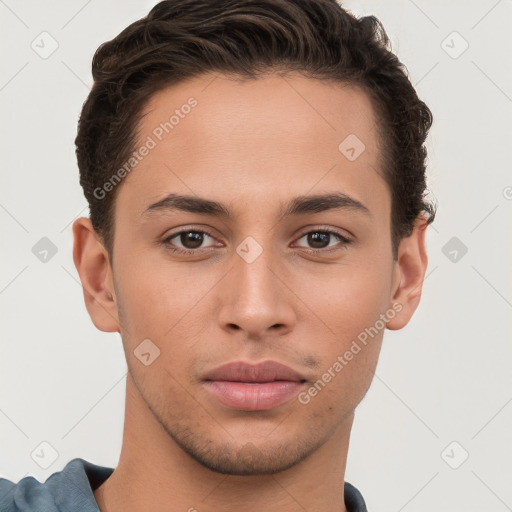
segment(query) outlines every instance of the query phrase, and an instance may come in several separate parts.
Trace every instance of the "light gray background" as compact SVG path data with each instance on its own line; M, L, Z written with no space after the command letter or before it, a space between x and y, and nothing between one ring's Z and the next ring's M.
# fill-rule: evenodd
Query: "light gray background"
M374 14L382 20L397 53L406 64L413 83L434 114L435 122L429 140L429 187L439 204L437 219L428 232L429 265L420 307L409 325L401 331L386 331L381 357L372 387L356 413L345 480L359 487L372 511L504 511L512 508L512 464L511 279L512 159L511 0L459 1L394 0L389 2L365 1L344 2L356 14ZM72 220L88 213L79 183L74 148L77 118L92 82L90 71L92 55L100 43L115 36L128 24L146 14L156 1L77 0L53 2L0 0L2 74L0 79L2 184L0 194L1 249L0 282L1 333L0 380L1 475L15 481L30 474L42 481L77 456L101 465L116 466L122 441L126 365L119 335L99 332L90 321L83 302L82 291L72 259ZM49 237L59 252L42 263L31 250L42 237ZM39 35L46 30L58 44L57 50L44 60L30 45L51 49L51 38Z

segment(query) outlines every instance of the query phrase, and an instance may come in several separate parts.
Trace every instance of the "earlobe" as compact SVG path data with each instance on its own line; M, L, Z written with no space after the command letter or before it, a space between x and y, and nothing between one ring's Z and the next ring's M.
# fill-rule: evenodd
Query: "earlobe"
M73 250L73 257L76 268L79 274L83 289L85 304L94 325L100 330L106 332L120 332L117 307L113 285L112 274L108 253L100 241L89 218L79 217L73 224L74 245Z
M391 301L390 305L395 311L399 311L394 317L387 322L386 327L391 330L397 330L401 329L407 325L419 304L421 296L423 283L428 263L425 240L426 228L428 224L427 220L420 215L415 222L413 231L410 236L401 240L398 253L398 260L396 263L396 278L393 287L394 292Z

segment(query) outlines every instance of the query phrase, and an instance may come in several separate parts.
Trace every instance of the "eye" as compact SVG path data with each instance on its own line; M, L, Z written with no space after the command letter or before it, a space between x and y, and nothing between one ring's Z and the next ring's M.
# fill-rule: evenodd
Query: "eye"
M195 255L206 249L214 247L219 244L204 245L210 240L215 241L213 235L207 231L196 229L186 229L174 233L167 237L162 242L166 249L174 253L186 255ZM306 243L313 246L309 247L299 244L298 246L303 247L314 253L322 253L331 252L344 248L351 243L350 239L338 232L328 228L322 228L303 233L298 240L305 239ZM331 244L337 241L337 244Z
M307 244L312 244L313 247L305 247L310 249L310 252L332 252L333 249L327 249L332 241L336 242L336 239L341 247L336 248L336 244L334 245L335 249L334 250L345 247L351 243L350 239L338 232L327 228L310 231L305 233L298 239L301 240L305 238Z
M208 232L203 230L187 229L175 233L164 239L163 242L167 249L176 253L192 255L200 252L204 248L203 243L209 239L214 240L214 237Z

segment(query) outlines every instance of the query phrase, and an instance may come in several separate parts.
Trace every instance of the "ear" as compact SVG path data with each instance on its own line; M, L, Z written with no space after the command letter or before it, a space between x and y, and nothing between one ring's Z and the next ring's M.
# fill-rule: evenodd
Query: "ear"
M86 307L93 323L100 330L106 332L120 332L117 306L113 284L112 271L107 250L103 246L98 235L94 229L89 218L81 217L73 222L74 245L73 252L73 259L82 284Z
M401 240L398 252L398 259L395 263L393 285L393 293L390 307L399 313L385 324L389 330L399 330L407 325L420 302L422 287L428 263L425 240L426 230L428 224L427 219L420 214L416 220L411 235Z

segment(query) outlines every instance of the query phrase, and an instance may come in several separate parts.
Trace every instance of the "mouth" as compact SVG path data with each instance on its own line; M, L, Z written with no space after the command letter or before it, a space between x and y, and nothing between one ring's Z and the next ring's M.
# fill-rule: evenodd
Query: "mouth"
M240 361L224 364L205 375L204 382L205 388L219 401L226 406L239 410L250 411L268 410L284 403L297 394L305 386L306 378L289 367L275 361L267 361L254 365Z

